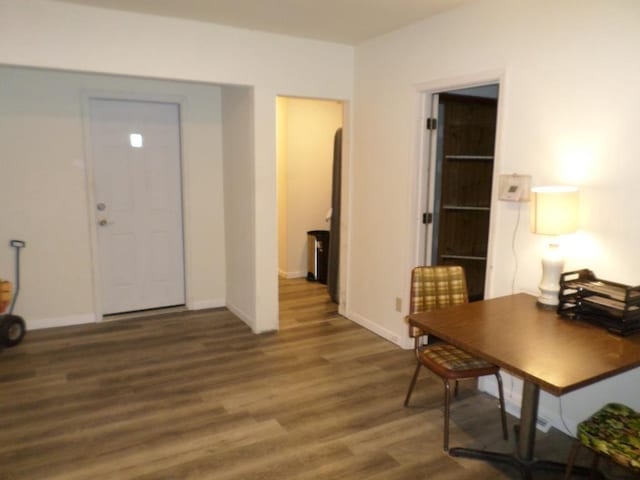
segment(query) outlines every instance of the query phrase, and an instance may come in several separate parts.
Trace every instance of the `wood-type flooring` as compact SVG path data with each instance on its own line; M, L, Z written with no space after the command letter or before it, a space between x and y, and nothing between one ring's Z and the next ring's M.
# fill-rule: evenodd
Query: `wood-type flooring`
M177 313L28 332L22 344L0 352L0 479L31 480L127 479L304 480L318 479L363 480L494 480L518 478L517 472L472 460L451 458L442 451L442 383L423 371L409 409L402 404L415 365L412 352L401 349L337 314L337 306L330 301L325 286L298 279L280 281L280 332L257 335L226 309ZM501 439L497 400L477 391L474 383L461 383L460 396L452 404L451 446L486 447L508 451L514 444ZM565 461L571 440L553 429L550 434L538 434L538 453Z

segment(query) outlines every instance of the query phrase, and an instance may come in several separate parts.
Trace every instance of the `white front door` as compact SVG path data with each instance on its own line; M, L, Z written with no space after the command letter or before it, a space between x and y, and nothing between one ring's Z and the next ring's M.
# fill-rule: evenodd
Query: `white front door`
M90 207L96 210L97 232L104 315L185 304L181 177L179 104L99 99L90 99L90 138L94 172L96 204Z

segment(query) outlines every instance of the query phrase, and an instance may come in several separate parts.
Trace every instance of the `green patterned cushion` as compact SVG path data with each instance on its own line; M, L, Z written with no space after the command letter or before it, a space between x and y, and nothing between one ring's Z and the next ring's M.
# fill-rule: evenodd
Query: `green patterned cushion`
M609 403L588 419L578 425L578 438L583 444L597 452L611 458L619 464L636 469L640 469L640 414L627 406L615 403Z

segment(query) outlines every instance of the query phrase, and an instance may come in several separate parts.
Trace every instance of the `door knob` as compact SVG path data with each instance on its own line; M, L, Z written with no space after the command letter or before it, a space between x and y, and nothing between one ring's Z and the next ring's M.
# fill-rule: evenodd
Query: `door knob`
M100 221L98 222L100 226L105 226L109 224L108 220L104 219L100 219L102 220L98 220Z

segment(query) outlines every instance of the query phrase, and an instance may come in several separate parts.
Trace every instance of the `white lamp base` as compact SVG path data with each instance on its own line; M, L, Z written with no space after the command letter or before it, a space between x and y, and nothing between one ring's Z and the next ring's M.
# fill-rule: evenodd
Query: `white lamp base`
M564 259L562 255L558 244L550 243L542 259L542 270L543 268L542 278L539 287L541 293L536 302L543 308L555 308L559 303L558 299L560 290L559 283L560 277L562 273L564 265Z

